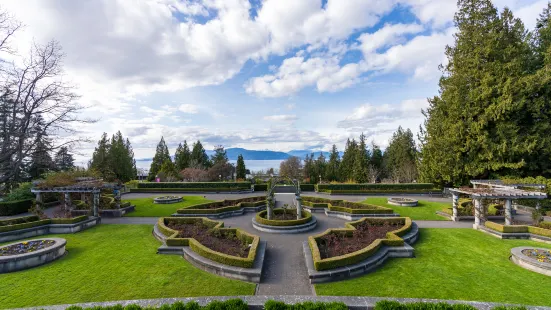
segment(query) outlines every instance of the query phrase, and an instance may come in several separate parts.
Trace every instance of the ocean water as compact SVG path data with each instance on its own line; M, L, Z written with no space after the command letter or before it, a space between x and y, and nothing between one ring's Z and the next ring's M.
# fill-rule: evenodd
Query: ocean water
M261 170L266 171L271 168L274 168L275 170L279 170L280 163L284 160L245 160L246 169L248 169L252 172L256 172ZM143 161L136 161L137 168L141 168L149 170L151 164L151 160L145 160ZM230 163L236 165L236 160L230 160Z

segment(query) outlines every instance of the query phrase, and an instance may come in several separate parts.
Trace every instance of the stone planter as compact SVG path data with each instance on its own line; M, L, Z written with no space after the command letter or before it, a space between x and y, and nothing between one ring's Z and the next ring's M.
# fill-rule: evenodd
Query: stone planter
M21 254L4 256L0 256L0 273L5 273L18 271L42 265L50 262L62 257L65 253L66 240L59 238L46 238L42 239L29 240L29 241L50 240L56 242L48 247L35 251ZM6 245L4 247L21 243L23 242L18 242Z
M170 204L180 202L183 200L181 196L164 196L160 197L157 197L153 199L155 204Z
M418 200L407 198L398 198L394 197L392 198L388 198L387 202L392 205L408 207L414 207L418 205Z
M512 249L511 250L511 258L510 256L511 261L523 268L546 275L551 277L551 263L539 261L535 258L527 255L522 251L531 250L537 250L545 252L551 251L549 249L529 247L517 247Z

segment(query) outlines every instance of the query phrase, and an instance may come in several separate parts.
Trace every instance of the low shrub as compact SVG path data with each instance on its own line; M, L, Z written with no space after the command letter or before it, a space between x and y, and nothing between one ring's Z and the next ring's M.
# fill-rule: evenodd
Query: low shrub
M306 196L302 197L303 203L308 207L312 207L327 208L332 211L343 212L353 214L392 214L394 211L390 208L380 206L341 200L335 200L323 198L315 197Z
M551 229L551 222L548 222L544 221L539 223L539 227L546 229Z
M144 189L153 188L157 189L161 188L172 189L211 189L237 189L235 188L244 189L251 189L251 182L151 182L149 183L138 183L137 189Z
M300 190L303 191L315 191L315 184L300 184Z
M40 226L46 225L51 223L50 219L43 219L45 220L41 220L30 222L12 225L0 226L0 232L4 232L17 230L30 228Z
M196 301L192 301L185 303L180 301L170 304L164 304L159 307L155 307L149 306L143 307L137 304L131 304L124 306L120 305L120 304L112 306L96 306L92 308L87 308L85 309L104 310L248 310L248 305L243 300L235 298L236 299L230 299L223 301L212 301L204 306L200 306ZM82 307L73 305L66 308L66 310L86 310ZM341 309L333 309L337 310Z
M388 190L384 190L379 190L319 190L317 191L327 193L331 195L348 194L352 195L357 194L394 194L398 193L403 194L416 194L437 193L441 193L440 189L427 190L421 189L408 189L410 190L402 189L398 190L398 189L394 190L390 189Z
M551 230L538 227L531 226L527 226L528 231L529 233L547 237L551 237Z
M140 183L139 180L133 180L129 181L123 184L125 185L127 189L133 189L138 188L138 184Z
M82 215L84 216L80 216L72 218L52 218L51 220L51 224L73 224L78 223L84 221L88 219L88 216L86 215Z
M37 221L39 220L39 217L35 215L31 215L33 216L27 216L23 217L15 218L4 220L0 220L0 226L3 226L12 225L25 223Z
M374 310L477 310L477 308L473 306L465 304L450 304L441 302L439 303L428 303L422 302L406 303L402 303L395 301L382 300L376 303Z
M293 220L269 220L265 217L267 217L267 209L257 213L255 218L258 223L271 226L295 226L305 224L311 221L312 217L311 213L306 211L302 211L302 218ZM280 208L273 210L274 214L282 214L284 210ZM289 212L295 215L297 214L295 210L286 210L286 212Z
M35 194L31 193L32 183L30 182L26 182L24 183L20 183L18 187L13 189L5 196L3 201L16 201L27 200L35 198Z
M254 184L254 191L267 191L267 188L268 184Z
M280 301L269 300L265 303L264 308L266 310L347 310L348 308L345 303L339 302L307 302L292 304L286 304Z
M33 205L34 200L32 199L26 199L24 200L8 201L4 201L0 202L0 216L10 216L19 214L27 212Z
M176 193L181 192L211 192L215 193L220 192L229 192L236 191L236 189L236 188L190 188L192 189L184 188L139 188L135 189L129 189L130 193L137 193L160 192L172 192ZM244 190L242 189L237 189L238 190Z

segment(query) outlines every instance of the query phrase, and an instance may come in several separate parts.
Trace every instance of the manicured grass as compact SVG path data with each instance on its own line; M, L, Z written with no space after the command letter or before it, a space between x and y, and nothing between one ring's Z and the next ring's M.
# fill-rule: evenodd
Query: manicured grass
M414 207L404 207L392 205L387 203L387 197L371 197L361 202L391 208L397 213L401 215L399 216L409 217L413 220L448 220L447 218L436 214L436 211L440 211L445 208L452 207L451 199L449 203L447 202L437 202L422 200L418 200L418 206Z
M212 200L205 199L203 196L183 196L183 201L181 202L170 204L154 204L153 198L157 196L154 196L146 198L124 199L122 201L128 201L132 204L136 206L135 211L129 213L124 216L133 217L158 217L169 216L174 213L176 213L176 210L193 205L202 203L211 202ZM164 195L157 195L162 196Z
M214 275L203 271L193 266L180 256L155 254L160 243L151 235L152 225L101 225L80 233L57 235L67 240L68 255L49 264L23 271L0 275L0 308L27 307L45 305L100 301L157 298L214 295L253 295L255 290L255 285Z
M317 295L336 295L426 298L497 302L533 305L551 306L549 294L551 290L551 277L524 269L509 261L510 248L524 245L551 248L551 244L522 240L502 240L478 231L467 229L420 229L420 241L414 244L416 258L398 258L389 260L378 271L350 280L315 285Z

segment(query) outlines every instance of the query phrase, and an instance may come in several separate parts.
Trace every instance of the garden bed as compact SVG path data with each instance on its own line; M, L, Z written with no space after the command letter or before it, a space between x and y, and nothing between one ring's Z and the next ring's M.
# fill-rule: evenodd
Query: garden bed
M312 209L324 209L327 216L337 217L350 220L354 219L355 220L364 217L375 216L384 217L397 216L391 208L368 204L338 200L304 196L302 199L303 204L306 209L311 209L308 211L316 212Z
M542 248L526 247L517 247L512 249L511 250L511 261L523 268L546 275L551 277L551 250Z
M47 239L32 240L10 244L0 247L0 273L5 273L18 271L42 265L57 259L65 254L65 247L66 243L65 239L57 238L45 238Z
M418 200L407 198L395 197L391 197L393 198L388 198L388 203L392 205L409 207L413 207L418 205Z
M218 218L244 214L246 212L257 212L265 208L266 204L266 196L257 196L255 197L250 197L239 199L225 200L192 205L184 208L178 209L176 213L171 216L201 217Z
M252 220L253 227L260 231L272 233L282 233L286 234L299 233L311 230L315 228L317 224L317 220L313 217L311 213L306 211L302 211L302 218L298 220L296 210L286 210L278 208L273 210L273 218L269 220L267 218L267 211L265 210L258 213Z

